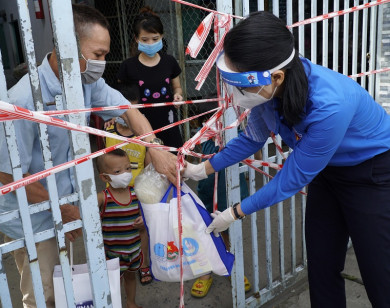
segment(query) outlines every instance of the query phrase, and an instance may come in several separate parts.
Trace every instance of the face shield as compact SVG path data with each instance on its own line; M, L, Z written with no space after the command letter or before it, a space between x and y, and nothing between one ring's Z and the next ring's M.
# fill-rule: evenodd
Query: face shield
M293 59L295 55L295 49L293 49L289 57L284 61L272 69L264 71L255 71L239 72L231 70L226 64L225 57L225 53L221 52L217 59L216 64L219 70L221 78L224 84L225 95L231 99L234 108L238 118L244 109L251 109L254 114L249 116L248 127L246 127L245 132L251 131L251 138L257 141L262 141L265 137L264 133L261 134L261 137L256 135L255 131L257 130L253 125L251 119L252 118L256 117L256 122L258 122L260 108L264 113L265 106L259 107L272 99L277 88L276 86L268 92L272 91L271 97L263 97L260 92L266 87L272 87L272 73L288 65ZM268 129L270 130L274 129L275 121L268 118L263 125L263 131L265 126L272 126Z

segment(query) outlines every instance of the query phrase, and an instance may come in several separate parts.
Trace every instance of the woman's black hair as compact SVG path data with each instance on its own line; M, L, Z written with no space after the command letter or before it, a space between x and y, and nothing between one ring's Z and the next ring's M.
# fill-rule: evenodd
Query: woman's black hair
M266 11L260 11L251 14L228 32L224 42L224 48L226 56L239 71L261 71L270 70L289 58L294 48L294 39L293 35L287 28L285 23L280 19L271 13ZM308 93L308 81L301 61L296 50L293 60L282 69L286 69L285 75L283 97L281 103L278 107L278 110L290 126L298 123L302 120Z

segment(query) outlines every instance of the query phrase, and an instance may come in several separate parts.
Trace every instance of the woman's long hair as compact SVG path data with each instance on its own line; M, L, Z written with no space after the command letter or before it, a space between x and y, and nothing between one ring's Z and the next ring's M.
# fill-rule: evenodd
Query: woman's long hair
M277 66L290 57L294 47L294 38L291 32L287 28L284 22L271 13L264 11L260 11L251 14L228 32L225 39L224 44L225 54L239 71L262 71L269 70ZM289 125L293 125L298 123L302 120L308 92L308 81L301 61L296 50L295 56L291 62L282 69L286 69L282 101L278 108L281 115L283 115Z

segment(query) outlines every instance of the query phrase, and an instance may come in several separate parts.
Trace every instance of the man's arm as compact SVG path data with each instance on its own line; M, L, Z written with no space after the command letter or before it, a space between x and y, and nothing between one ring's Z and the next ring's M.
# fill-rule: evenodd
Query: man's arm
M129 104L129 102L116 90L108 86L101 77L98 81L91 86L92 99L92 106L97 107L121 105ZM152 128L149 122L141 112L137 109L129 109L124 112L121 110L111 111L111 113L97 112L97 114L107 121L108 117L120 116L133 131L137 135L141 135L152 131ZM172 183L176 183L176 156L168 152L150 148L150 150L153 165L158 172L165 174ZM156 137L154 134L143 139L144 141L149 142Z
M152 162L155 168L158 172L163 174L167 176L168 180L174 184L176 184L176 165L177 157L169 152L151 148L147 150L150 154ZM149 122L143 114L137 109L129 109L120 116L123 118L126 123L133 131L137 135L141 135L149 132L153 130ZM153 134L143 139L145 142L150 142L157 137Z
M38 203L49 200L49 196L48 192L41 183L37 181L24 187L26 190L27 199L30 204ZM68 204L63 204L60 208L62 216L62 220L64 224L75 220L80 219L79 207ZM0 182L4 185L14 182L12 175L0 171ZM77 229L66 233L67 238L71 241L73 241L82 234L81 229ZM27 173L22 176L26 177L31 174Z

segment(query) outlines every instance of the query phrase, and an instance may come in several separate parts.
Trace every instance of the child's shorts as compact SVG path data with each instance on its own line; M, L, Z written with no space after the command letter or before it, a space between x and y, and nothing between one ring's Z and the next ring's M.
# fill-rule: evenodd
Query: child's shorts
M122 276L125 271L136 271L141 267L143 260L143 255L140 248L138 250L134 252L129 254L121 253L110 250L106 250L106 258L109 259L113 259L118 257L120 262L120 273Z

